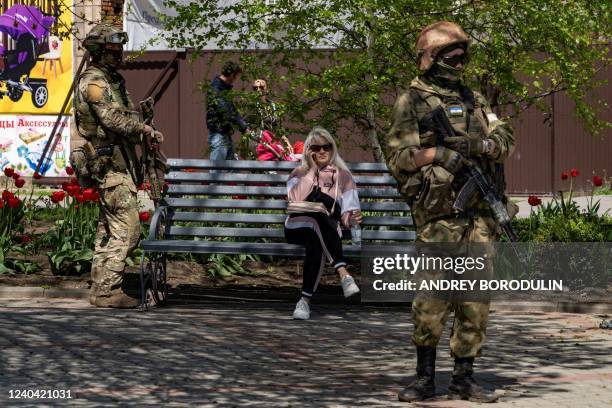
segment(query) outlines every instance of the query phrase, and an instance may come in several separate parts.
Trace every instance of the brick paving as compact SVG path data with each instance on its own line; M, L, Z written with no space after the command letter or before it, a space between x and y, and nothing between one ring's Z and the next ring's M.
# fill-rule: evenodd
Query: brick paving
M446 401L444 396L451 369L447 339L440 344L437 381L440 396L439 400L410 405L396 401L396 394L411 378L415 363L415 352L408 340L412 329L407 308L378 308L355 305L314 305L312 321L303 322L290 319L293 304L224 303L214 304L176 305L147 313L93 309L83 300L42 299L14 300L1 299L0 304L0 406L152 406L363 407L413 406L426 407L469 407L479 405L463 401ZM478 361L477 379L503 395L495 407L612 407L612 331L596 329L601 316L553 313L495 312L491 314L486 351ZM9 400L9 389L71 389L72 400Z

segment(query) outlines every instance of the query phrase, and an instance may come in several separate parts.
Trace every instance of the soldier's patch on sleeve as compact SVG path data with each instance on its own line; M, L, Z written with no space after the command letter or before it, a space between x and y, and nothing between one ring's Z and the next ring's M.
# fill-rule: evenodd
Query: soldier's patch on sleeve
M496 114L494 113L488 113L487 116L487 120L490 122L488 123L492 123L499 120Z
M88 102L99 102L103 100L104 96L105 88L97 84L89 83L87 89L87 98Z

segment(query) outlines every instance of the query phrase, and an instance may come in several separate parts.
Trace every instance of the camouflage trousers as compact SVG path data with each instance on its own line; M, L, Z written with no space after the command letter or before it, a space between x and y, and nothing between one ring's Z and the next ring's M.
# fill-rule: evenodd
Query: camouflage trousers
M489 304L485 303L464 301L454 302L436 298L420 292L415 298L412 305L412 319L415 326L412 341L416 346L435 347L438 343L451 311L454 311L454 319L450 342L451 353L455 357L474 357L479 355L484 342L489 310ZM497 226L492 218L477 217L472 219L444 219L429 222L417 229L417 242L492 242L498 239Z
M92 268L92 282L91 295L96 296L109 296L113 290L121 288L125 266L125 261L128 255L138 244L140 233L140 227L138 211L137 190L131 178L126 174L118 174L112 178L113 182L106 182L100 189L100 217L98 225Z

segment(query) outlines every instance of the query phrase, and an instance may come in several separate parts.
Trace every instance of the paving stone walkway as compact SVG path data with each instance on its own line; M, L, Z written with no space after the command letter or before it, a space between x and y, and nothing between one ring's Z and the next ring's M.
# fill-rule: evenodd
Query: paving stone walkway
M406 308L378 308L355 305L347 306L314 305L312 321L291 321L292 304L222 303L218 304L176 305L147 313L93 309L85 301L53 299L13 300L1 299L0 307L0 406L148 406L363 407L413 406L426 407L471 407L479 404L443 400L452 367L446 340L440 346L437 382L441 398L436 401L410 405L397 402L396 393L410 380L415 364L415 352L409 341L412 326ZM478 380L503 395L495 407L612 407L612 331L595 329L602 316L552 313L526 313L495 312L491 314L486 351L478 361ZM72 400L9 400L9 389L62 389L71 391Z

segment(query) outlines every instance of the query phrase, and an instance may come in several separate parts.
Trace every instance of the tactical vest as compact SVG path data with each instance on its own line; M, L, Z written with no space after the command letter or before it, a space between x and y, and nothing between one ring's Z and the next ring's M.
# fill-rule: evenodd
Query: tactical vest
M451 124L457 133L464 132L470 138L483 139L487 137L489 124L482 105L474 95L472 91L465 87L453 90L426 83L417 77L410 85L418 94L422 102L414 105L418 121L421 148L435 147L438 143L435 136L430 134L426 131L427 127L423 121L424 116L440 105L443 107ZM500 168L494 161L482 156L470 158L478 163L490 182L494 183L502 196L505 188L503 184L503 175L499 175ZM453 193L457 193L467 180L466 174L461 172L454 177L452 184ZM488 207L481 196L477 193L468 206L473 209L483 209Z
M107 173L111 171L120 172L129 172L136 185L143 183L134 144L139 143L139 138L131 140L122 135L118 135L103 126L87 101L81 99L81 87L90 83L99 84L107 93L103 97L111 100L105 102L117 110L120 114L135 120L140 121L138 112L134 110L134 106L131 101L125 88L125 81L119 73L110 73L104 68L94 64L90 66L80 75L74 96L75 104L75 123L78 133L92 146L87 146L84 150L90 175L98 184L102 183Z

